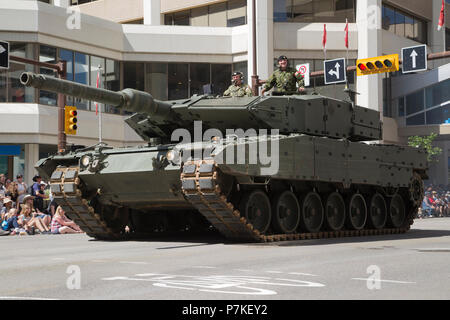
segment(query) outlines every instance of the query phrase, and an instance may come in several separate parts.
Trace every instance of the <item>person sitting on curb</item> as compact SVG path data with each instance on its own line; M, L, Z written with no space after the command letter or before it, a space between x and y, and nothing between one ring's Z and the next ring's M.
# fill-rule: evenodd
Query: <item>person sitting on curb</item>
M58 206L54 215L52 219L51 226L51 230L52 234L56 234L77 233L83 233L83 232L77 224L69 219L65 216L65 213L61 206Z
M18 221L19 225L26 230L26 232L30 235L34 234L35 227L36 228L38 228L42 235L43 234L48 234L50 233L49 228L40 221L42 220L36 217L33 217L31 208L29 204L23 204L21 214Z
M34 201L35 197L30 195L26 195L24 199L24 204L27 204L31 209L32 216L41 220L41 223L46 226L47 229L49 229L51 221L51 216L47 214L40 212L38 208L37 210L34 206Z

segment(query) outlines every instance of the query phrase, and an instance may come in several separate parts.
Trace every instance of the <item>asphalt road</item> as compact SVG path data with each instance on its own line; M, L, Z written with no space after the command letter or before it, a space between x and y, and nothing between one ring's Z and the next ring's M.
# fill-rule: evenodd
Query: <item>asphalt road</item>
M351 299L450 299L450 218L433 218L416 221L408 234L351 238L297 241L266 244L227 244L219 236L206 239L169 239L149 241L111 242L93 240L85 235L57 235L11 236L0 237L1 253L0 272L1 276L0 299L103 299L216 300L256 300Z

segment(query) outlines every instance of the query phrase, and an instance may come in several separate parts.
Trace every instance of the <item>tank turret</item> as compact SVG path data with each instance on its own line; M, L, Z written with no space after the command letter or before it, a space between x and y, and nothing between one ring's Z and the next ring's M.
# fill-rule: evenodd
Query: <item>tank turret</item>
M202 121L202 129L206 130L210 128L218 129L225 134L226 130L231 128L250 129L278 129L282 134L299 133L340 139L345 138L351 141L357 141L380 140L382 136L382 128L379 112L354 105L350 102L338 100L318 95L246 97L241 98L215 97L204 95L196 95L188 99L172 101L160 101L153 98L151 94L133 89L125 89L119 92L115 92L29 72L21 74L21 82L27 86L111 105L118 108L137 113L125 120L144 140L148 141L154 138L159 138L164 142L168 142L173 131L177 128L185 128L194 132L194 121Z

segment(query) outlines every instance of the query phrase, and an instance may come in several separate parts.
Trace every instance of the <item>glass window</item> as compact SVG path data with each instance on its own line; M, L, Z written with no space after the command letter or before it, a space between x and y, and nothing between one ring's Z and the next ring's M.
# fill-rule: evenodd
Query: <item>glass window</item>
M188 98L188 64L172 63L168 65L168 99L171 100L183 99Z
M75 51L75 59L74 78L74 82L86 85L89 84L89 56ZM89 110L89 101L84 99L78 98L74 98L74 104L78 109L85 110Z
M248 79L248 62L246 61L242 61L244 62L238 62L233 64L233 72L237 72L238 71L242 72L244 75L244 83L249 84L247 83L251 83L251 79Z
M447 27L446 29L446 51L449 51L450 49L450 31Z
M232 27L246 24L247 6L247 1L245 0L230 0L228 2L227 23L227 27Z
M449 78L448 80L441 82L430 87L426 88L426 107L429 108L440 105L441 104L450 100L450 79Z
M395 32L395 11L389 7L383 6L382 11L382 23L383 29L393 32Z
M406 115L410 115L418 112L424 110L424 90L420 90L407 96L406 97Z
M99 77L99 88L104 88L105 76L105 59L103 58L98 57L94 56L91 56L90 61L90 86L95 87L97 87L97 77ZM96 109L96 103L95 101L91 101L91 106L90 110L95 111ZM103 106L102 109L103 111Z
M195 94L199 94L210 93L210 64L200 63L190 63L190 96Z
M412 39L416 38L415 37L414 24L414 19L411 17L407 15L405 15L405 37Z
M292 20L289 21L298 22L312 22L313 20L313 1L311 0L293 0L291 9L292 11Z
M188 26L190 22L190 12L188 9L187 11L183 11L174 13L173 16L173 24L176 25L183 25Z
M167 25L172 25L174 24L173 19L173 14L166 14L164 17L164 24Z
M144 74L143 69L144 71L144 65L143 63L131 62L124 62L124 88L129 88L138 90L143 91L145 88Z
M214 27L226 27L227 25L227 2L222 2L224 3L220 3L209 6L209 26Z
M34 102L34 88L24 87L20 82L20 76L23 72L28 71L34 71L34 67L31 65L27 65L20 63L11 61L10 66L6 73L9 77L8 82L8 96L7 101L12 102L26 102L30 103ZM26 58L34 59L34 48L32 44L20 43L16 43L10 42L10 55L15 56Z
M273 0L274 16L274 22L287 22L292 16L292 12L291 14L292 8L292 0Z
M395 33L400 36L405 36L405 15L397 10L395 12Z
M231 65L229 64L212 64L211 67L213 94L222 95L225 90L229 87L231 79Z
M450 120L450 109L449 105L433 109L426 112L426 120L427 124L442 124Z
M346 17L349 21L354 21L355 19L355 9L354 0L336 0L335 4L335 8L336 12L335 11L336 22L345 21Z
M405 99L406 98L402 97L398 99L398 116L401 117L405 116Z
M0 70L0 103L3 102L7 102L7 72L3 70Z
M53 63L57 63L57 49L53 47L42 45L40 45L39 58L39 62ZM57 94L51 92L40 90L39 97L39 104L52 105L57 106ZM51 76L56 76L55 70L51 69L44 68L40 68L40 73Z
M406 119L406 124L407 126L420 125L424 125L425 123L425 113L420 113L420 114L407 118Z
M164 100L168 100L168 96L167 91L168 77L167 70L168 66L167 63L146 63L146 87L145 91L150 93L155 99Z
M106 67L105 82L103 87L108 90L118 92L116 91L120 91L120 63L114 60L106 59ZM122 111L117 108L113 107L109 105L105 105L105 112L110 113L114 113L118 114ZM141 69L143 74L143 63Z
M190 25L193 26L208 26L208 7L206 6L202 6L204 7L195 8L191 10L191 16Z

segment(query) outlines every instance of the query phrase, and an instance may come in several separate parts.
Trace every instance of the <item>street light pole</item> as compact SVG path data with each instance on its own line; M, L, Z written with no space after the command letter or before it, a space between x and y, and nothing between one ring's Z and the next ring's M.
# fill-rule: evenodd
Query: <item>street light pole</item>
M253 64L252 87L253 95L258 97L259 93L259 78L257 74L257 41L256 36L257 38L256 25L256 0L252 0L252 34Z
M66 135L64 131L65 115L66 96L63 94L58 94L58 153L63 153L66 149L67 140L66 139ZM58 79L66 79L67 75L67 62L62 60L57 63L58 68L57 75Z

